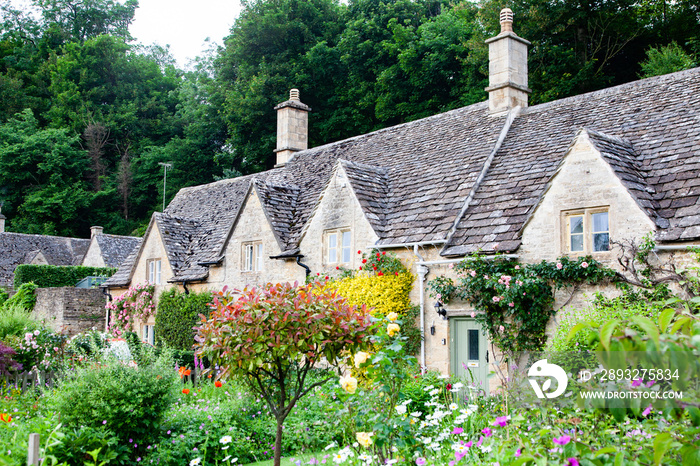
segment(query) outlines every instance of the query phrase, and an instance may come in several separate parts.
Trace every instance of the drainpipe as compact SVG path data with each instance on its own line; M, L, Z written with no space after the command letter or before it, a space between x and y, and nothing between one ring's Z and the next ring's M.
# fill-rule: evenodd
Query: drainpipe
M182 285L184 289L185 294L188 295L189 293L189 291L187 287L187 283L188 282L184 281L183 280Z
M419 316L420 324L421 343L420 356L421 374L425 374L426 368L425 341L425 291L424 289L425 279L429 271L428 267L424 265L417 265L417 271L419 282L420 304L419 303L420 318ZM424 261L424 259L420 254L418 249L419 245L417 243L413 245L413 255L419 259L419 263Z
M303 256L304 255L297 255L296 258L296 263L300 266L304 268L305 270L306 277L309 277L311 273L311 271L309 267L301 262L300 261Z

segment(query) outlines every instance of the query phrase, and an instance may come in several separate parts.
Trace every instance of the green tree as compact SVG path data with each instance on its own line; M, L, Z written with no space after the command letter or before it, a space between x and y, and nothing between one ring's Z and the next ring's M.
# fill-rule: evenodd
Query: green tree
M13 230L47 234L74 235L81 231L88 231L90 225L88 214L92 198L83 179L88 167L88 161L85 153L79 146L78 136L72 135L65 129L40 129L37 120L29 109L0 126L0 204L13 220L10 226Z
M647 59L641 63L641 71L640 78L646 78L661 75L692 68L696 65L692 56L684 51L677 43L673 42L671 44L660 47L653 47L647 50Z
M344 352L358 347L366 338L366 331L370 325L368 314L348 305L345 299L326 291L317 283L305 285L268 284L262 287L242 290L238 300L224 292L215 294L215 309L208 318L203 318L197 337L197 354L208 358L222 369L222 378L237 377L243 380L251 390L263 398L277 421L274 464L280 466L283 426L284 421L298 400L314 388L330 380L330 376L309 384L307 380L310 371L324 359L331 365L337 365Z

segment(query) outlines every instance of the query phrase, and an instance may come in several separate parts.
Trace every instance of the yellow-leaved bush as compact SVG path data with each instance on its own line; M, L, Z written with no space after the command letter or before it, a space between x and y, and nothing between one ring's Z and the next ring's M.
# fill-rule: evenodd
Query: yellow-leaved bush
M369 308L373 308L371 314L377 317L383 317L393 311L402 316L411 305L409 296L415 276L408 272L403 272L396 275L380 275L361 273L348 277L329 282L325 287L335 290L340 295L346 298L350 305L360 305L364 304Z

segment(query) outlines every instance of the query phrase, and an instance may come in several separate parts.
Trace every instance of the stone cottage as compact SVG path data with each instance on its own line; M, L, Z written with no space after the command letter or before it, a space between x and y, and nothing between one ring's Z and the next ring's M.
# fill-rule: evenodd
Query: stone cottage
M82 265L96 267L118 267L133 249L140 244L142 238L104 234L102 227L96 226L91 228L91 239L86 239L6 232L5 227L6 217L0 212L0 287L12 289L15 268L22 264L70 266Z
M478 368L479 378L486 375L487 343L467 306L448 306L446 320L437 315L425 289L425 280L450 272L448 266L477 251L509 253L526 262L586 254L614 266L615 255L609 241L641 237L653 230L661 250L681 249L700 240L700 68L644 80L535 106L528 106L527 42L512 31L512 13L507 8L501 15L502 33L488 41L490 51L488 101L319 147L307 148L308 113L312 110L301 102L298 91L292 90L289 100L278 105L277 167L269 171L181 190L163 213L154 213L143 241L107 284L114 295L122 292L131 284L153 282L157 289L174 286L191 290L237 287L269 281L303 281L307 272L332 274L337 266L359 267L358 250L380 249L394 252L411 264L417 279L411 297L421 308L420 325L426 332L420 359L429 368L460 373L463 362Z

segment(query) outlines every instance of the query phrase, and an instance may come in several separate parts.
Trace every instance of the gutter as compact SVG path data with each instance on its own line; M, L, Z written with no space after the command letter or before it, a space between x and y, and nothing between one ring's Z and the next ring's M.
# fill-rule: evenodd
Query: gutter
M305 276L308 278L311 274L311 269L305 264L300 261L305 256L297 253L295 254L272 256L268 256L272 259L279 260L285 260L292 259L296 258L296 263L305 269Z
M658 245L653 249L656 251L688 251L689 248L695 248L700 247L700 244L691 244L689 245Z
M429 241L416 242L402 243L396 243L384 245L376 245L373 247L380 250L384 249L403 248L408 248L412 247L413 248L422 246L433 245L439 245L446 244L448 240L433 240Z

